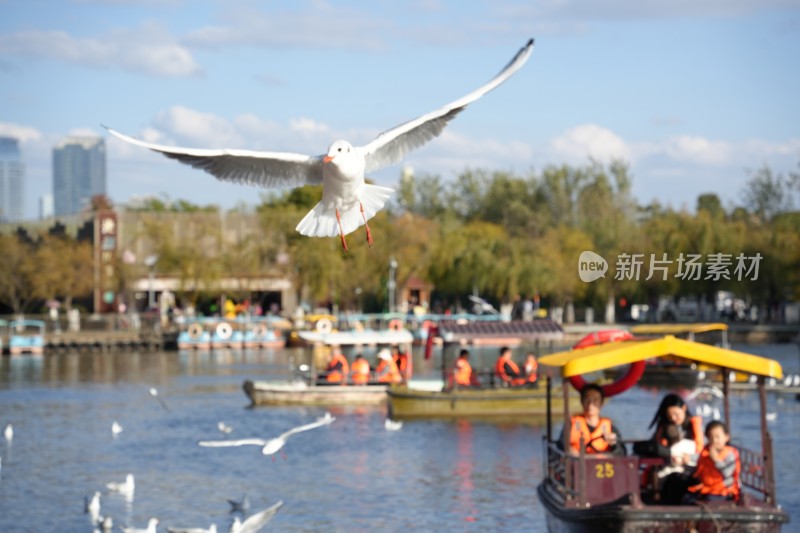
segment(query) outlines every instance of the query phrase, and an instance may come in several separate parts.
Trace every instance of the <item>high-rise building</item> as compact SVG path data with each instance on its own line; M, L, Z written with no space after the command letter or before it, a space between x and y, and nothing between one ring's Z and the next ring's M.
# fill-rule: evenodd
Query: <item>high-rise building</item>
M53 150L53 182L54 212L56 216L68 215L78 213L90 204L92 196L106 194L106 165L105 144L103 139L99 137L86 137L70 136L61 140Z
M0 135L0 222L13 222L22 220L24 216L24 179L25 169L21 158L17 138Z
M39 218L43 220L52 217L54 214L54 206L53 195L49 194L45 194L39 198Z

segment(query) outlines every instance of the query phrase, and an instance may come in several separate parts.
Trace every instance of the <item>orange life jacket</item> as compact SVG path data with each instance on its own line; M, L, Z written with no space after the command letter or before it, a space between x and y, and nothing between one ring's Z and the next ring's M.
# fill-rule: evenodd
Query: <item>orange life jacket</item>
M531 383L535 383L538 378L537 369L538 371L538 363L535 357L531 356L527 356L525 364L526 378L527 382Z
M708 446L705 447L698 458L697 467L693 475L693 477L699 480L699 484L688 488L688 490L695 493L706 495L716 495L720 496L731 497L738 500L740 492L740 478L741 464L738 451L731 446L726 445L720 453L720 460L727 458L732 453L736 461L732 477L733 481L731 485L725 485L725 480L723 475L716 467L713 460L710 455Z
M523 385L526 381L525 377L518 377L522 375L517 365L510 359L498 358L495 368L495 371L502 381L512 386ZM506 364L510 367L514 375L514 376L509 375L506 370Z
M454 380L457 385L464 386L470 386L475 384L475 380L473 376L473 372L471 366L467 360L462 358L458 358L455 363L454 374Z
M333 356L333 358L326 368L327 377L326 378L327 382L336 383L344 381L349 372L349 365L343 354L338 353Z
M354 361L351 367L351 381L355 384L365 384L369 381L370 367L366 359L361 358Z
M378 381L382 383L397 383L402 382L402 377L393 359L386 360L382 358L376 370L376 374L378 375Z
M612 433L612 425L610 419L601 417L596 428L590 432L589 428L584 415L573 415L570 420L570 446L577 454L579 451L580 438L583 437L586 454L604 453L611 447L602 435Z
M411 377L407 374L408 370L408 355L403 353L399 353L394 359L394 361L401 375L407 379Z

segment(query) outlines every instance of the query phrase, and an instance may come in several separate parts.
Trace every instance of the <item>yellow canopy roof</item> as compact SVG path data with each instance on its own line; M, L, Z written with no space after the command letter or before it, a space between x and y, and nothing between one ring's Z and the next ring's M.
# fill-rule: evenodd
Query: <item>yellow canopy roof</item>
M781 365L776 361L759 356L680 339L673 336L666 336L662 338L647 340L614 342L587 348L555 353L539 358L540 365L560 368L562 377L570 377L624 365L643 360L666 356L678 357L687 360L746 373L779 379L783 377Z
M646 335L650 334L665 335L677 335L687 333L700 333L712 331L728 331L728 325L723 323L704 323L700 324L649 324L630 327L630 331L635 334L641 334Z

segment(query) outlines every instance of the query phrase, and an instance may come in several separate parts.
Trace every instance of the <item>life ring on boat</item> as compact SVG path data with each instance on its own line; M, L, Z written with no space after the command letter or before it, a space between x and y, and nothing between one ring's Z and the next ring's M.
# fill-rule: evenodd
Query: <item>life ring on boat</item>
M332 332L333 325L330 319L322 318L317 321L315 325L316 331L320 333L325 334Z
M268 330L265 325L261 324L257 324L253 329L253 333L254 337L261 338L267 336L268 332Z
M645 369L646 365L646 361L638 361L629 365L628 371L621 377L612 383L601 386L603 393L606 398L616 395L627 390L639 381ZM622 330L602 330L587 335L574 345L572 349L581 349L612 342L616 342L633 339L633 335L628 331ZM569 377L569 380L573 387L580 392L587 383L581 375Z
M193 340L199 340L202 335L204 331L202 326L198 323L194 323L189 326L187 331L189 338Z
M402 320L398 319L393 319L389 321L388 326L389 330L399 331L403 329L403 324Z
M229 339L232 335L233 331L231 325L226 322L222 322L218 324L215 331L218 338L225 340Z

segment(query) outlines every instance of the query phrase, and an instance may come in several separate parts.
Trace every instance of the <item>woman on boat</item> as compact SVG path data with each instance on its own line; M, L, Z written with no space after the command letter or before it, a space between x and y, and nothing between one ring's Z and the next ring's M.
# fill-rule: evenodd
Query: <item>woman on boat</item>
M517 387L525 384L527 380L525 374L521 371L519 367L511 358L512 352L510 348L505 346L500 349L495 366L495 373L500 381L501 385L508 387Z
M678 426L686 438L694 441L697 450L702 450L704 446L702 426L702 419L698 416L693 416L686 403L677 394L671 393L663 398L649 427L656 427L650 440L636 443L634 447L634 453L646 457L655 457L664 459L667 465L678 466L689 464L694 459L687 454L672 456L666 433L668 428L672 424ZM665 477L661 483L660 498L661 502L668 505L678 505L692 482L689 472L675 472ZM648 471L645 478L652 472Z
M666 434L668 426L672 424L679 426L685 438L693 440L698 451L704 447L702 424L702 419L698 416L693 416L686 403L676 394L670 393L663 398L649 426L652 429L655 425L655 430L650 440L636 443L633 451L638 455L648 457L658 457L669 460L671 456L671 451ZM679 459L685 461L686 457Z
M573 455L580 455L580 442L582 438L586 454L608 454L620 456L624 456L626 451L618 430L609 419L600 416L602 406L604 402L604 394L602 388L592 383L584 386L580 392L583 414L571 416L569 428L565 427L559 440L563 447L565 431L568 431L569 453Z

